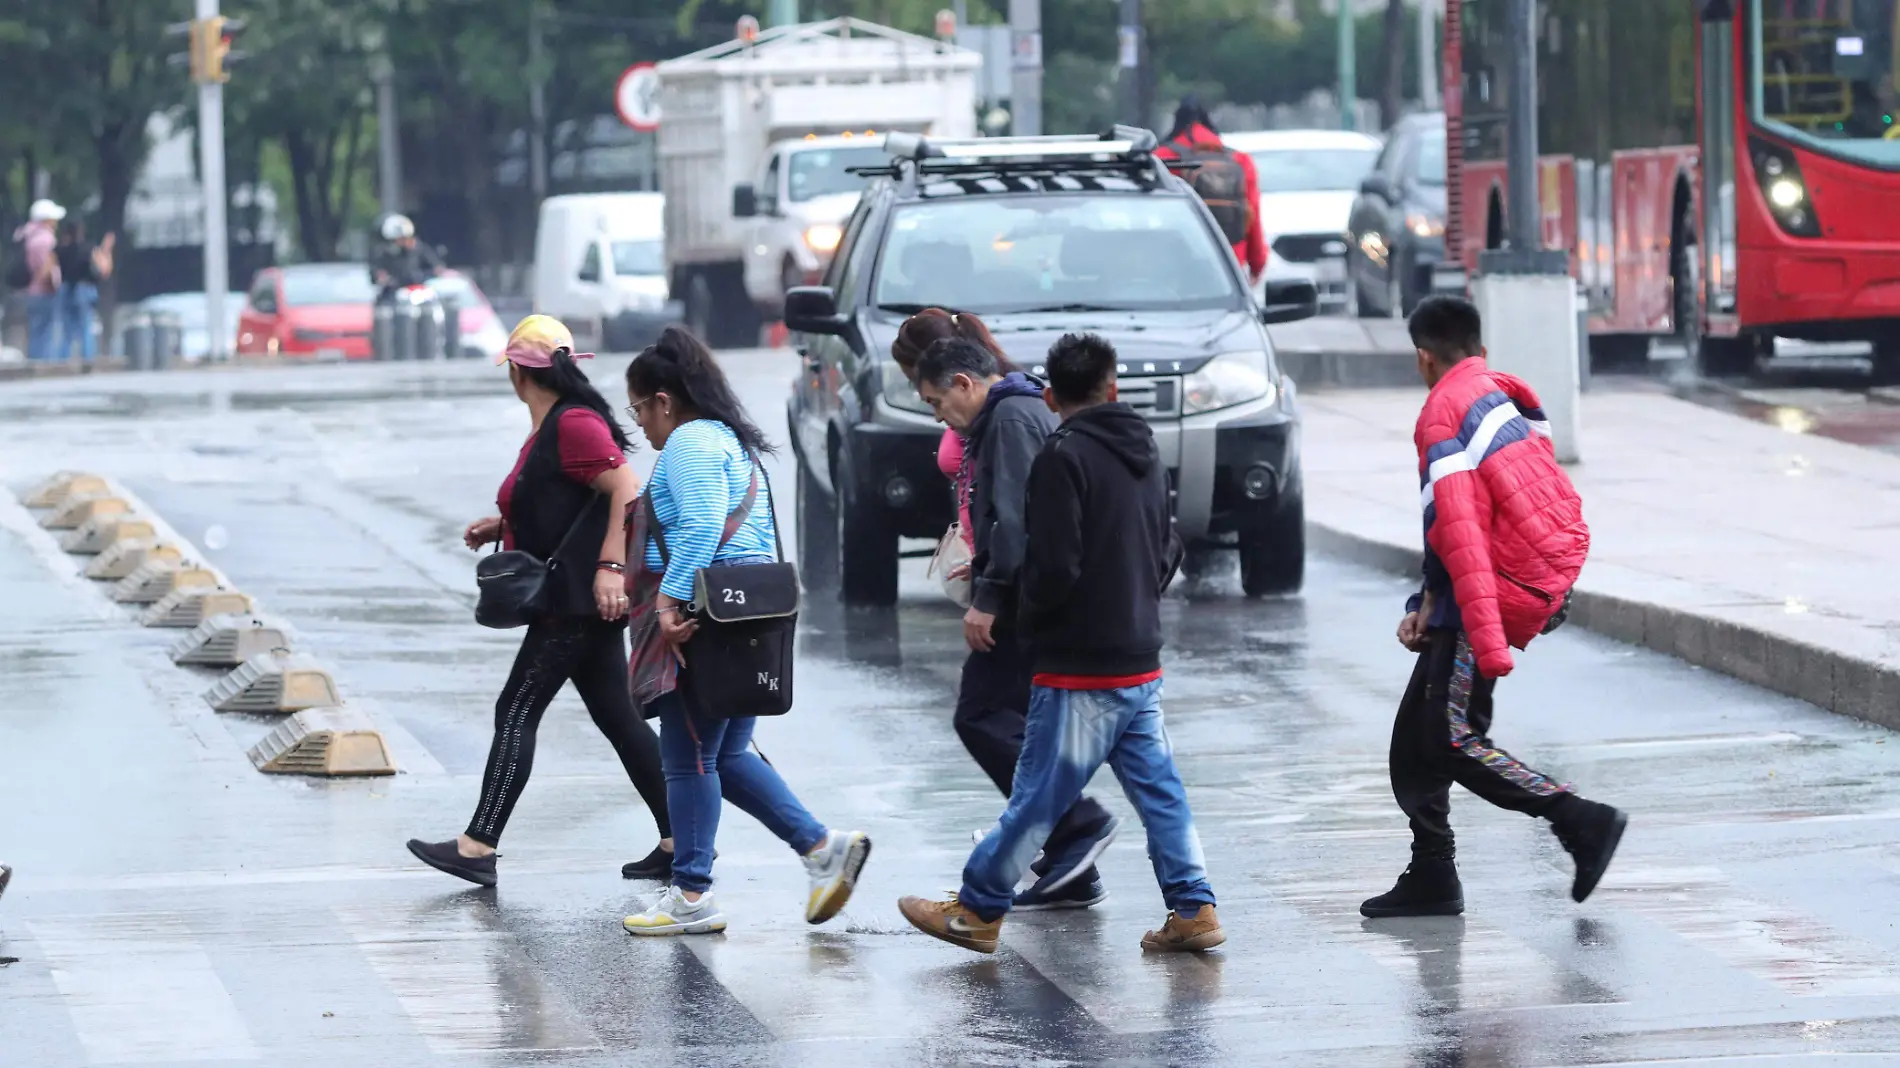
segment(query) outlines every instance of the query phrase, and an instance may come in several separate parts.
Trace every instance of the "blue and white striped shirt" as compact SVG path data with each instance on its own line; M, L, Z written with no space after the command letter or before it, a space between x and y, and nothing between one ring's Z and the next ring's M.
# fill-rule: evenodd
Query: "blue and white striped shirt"
M670 556L660 591L682 601L692 600L696 572L707 565L750 559L772 560L776 556L772 513L763 477L747 519L724 546L719 545L728 517L743 502L752 478L753 462L730 427L716 420L700 419L678 426L667 439L643 492L651 496L655 513L666 536ZM646 551L646 567L655 572L663 566L657 542L650 539Z

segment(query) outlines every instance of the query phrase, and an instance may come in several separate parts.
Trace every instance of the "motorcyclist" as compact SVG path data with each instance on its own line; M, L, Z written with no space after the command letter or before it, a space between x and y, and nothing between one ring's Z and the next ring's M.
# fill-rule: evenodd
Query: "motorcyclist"
M436 252L416 240L414 223L402 214L390 214L381 223L381 234L385 243L372 260L370 268L372 283L378 287L378 302L387 300L398 290L424 284L444 270L444 265Z

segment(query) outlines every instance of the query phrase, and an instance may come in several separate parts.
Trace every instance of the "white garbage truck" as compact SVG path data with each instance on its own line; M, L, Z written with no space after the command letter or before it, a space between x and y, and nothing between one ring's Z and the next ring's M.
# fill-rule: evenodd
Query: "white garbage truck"
M868 180L851 169L883 163L883 136L895 130L953 139L975 136L979 52L853 18L845 17L760 31L742 30L740 38L658 64L662 120L657 139L665 206L665 258L673 297L683 301L687 325L715 346L756 345L761 322L779 318L787 289L819 279Z

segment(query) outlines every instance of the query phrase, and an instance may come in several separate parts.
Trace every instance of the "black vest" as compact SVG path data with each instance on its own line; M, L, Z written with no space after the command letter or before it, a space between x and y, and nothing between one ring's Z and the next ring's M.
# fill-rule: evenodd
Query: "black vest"
M551 605L556 616L598 616L592 590L596 568L608 527L610 498L568 478L562 471L559 443L559 422L563 411L580 405L559 402L547 414L515 482L510 503L510 521L516 547L552 564L549 579L553 585ZM573 530L564 550L556 551L572 526Z

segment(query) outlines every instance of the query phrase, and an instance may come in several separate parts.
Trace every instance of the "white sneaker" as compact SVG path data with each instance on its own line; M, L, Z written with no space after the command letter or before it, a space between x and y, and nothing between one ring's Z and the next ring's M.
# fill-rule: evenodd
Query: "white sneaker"
M669 886L648 910L625 917L622 925L631 935L660 936L715 933L726 929L726 920L720 912L711 892L704 893L697 902L688 902L678 888Z
M811 878L806 914L808 923L821 924L832 918L843 909L852 894L855 884L871 850L871 839L861 831L838 832L828 832L827 841L802 858Z

